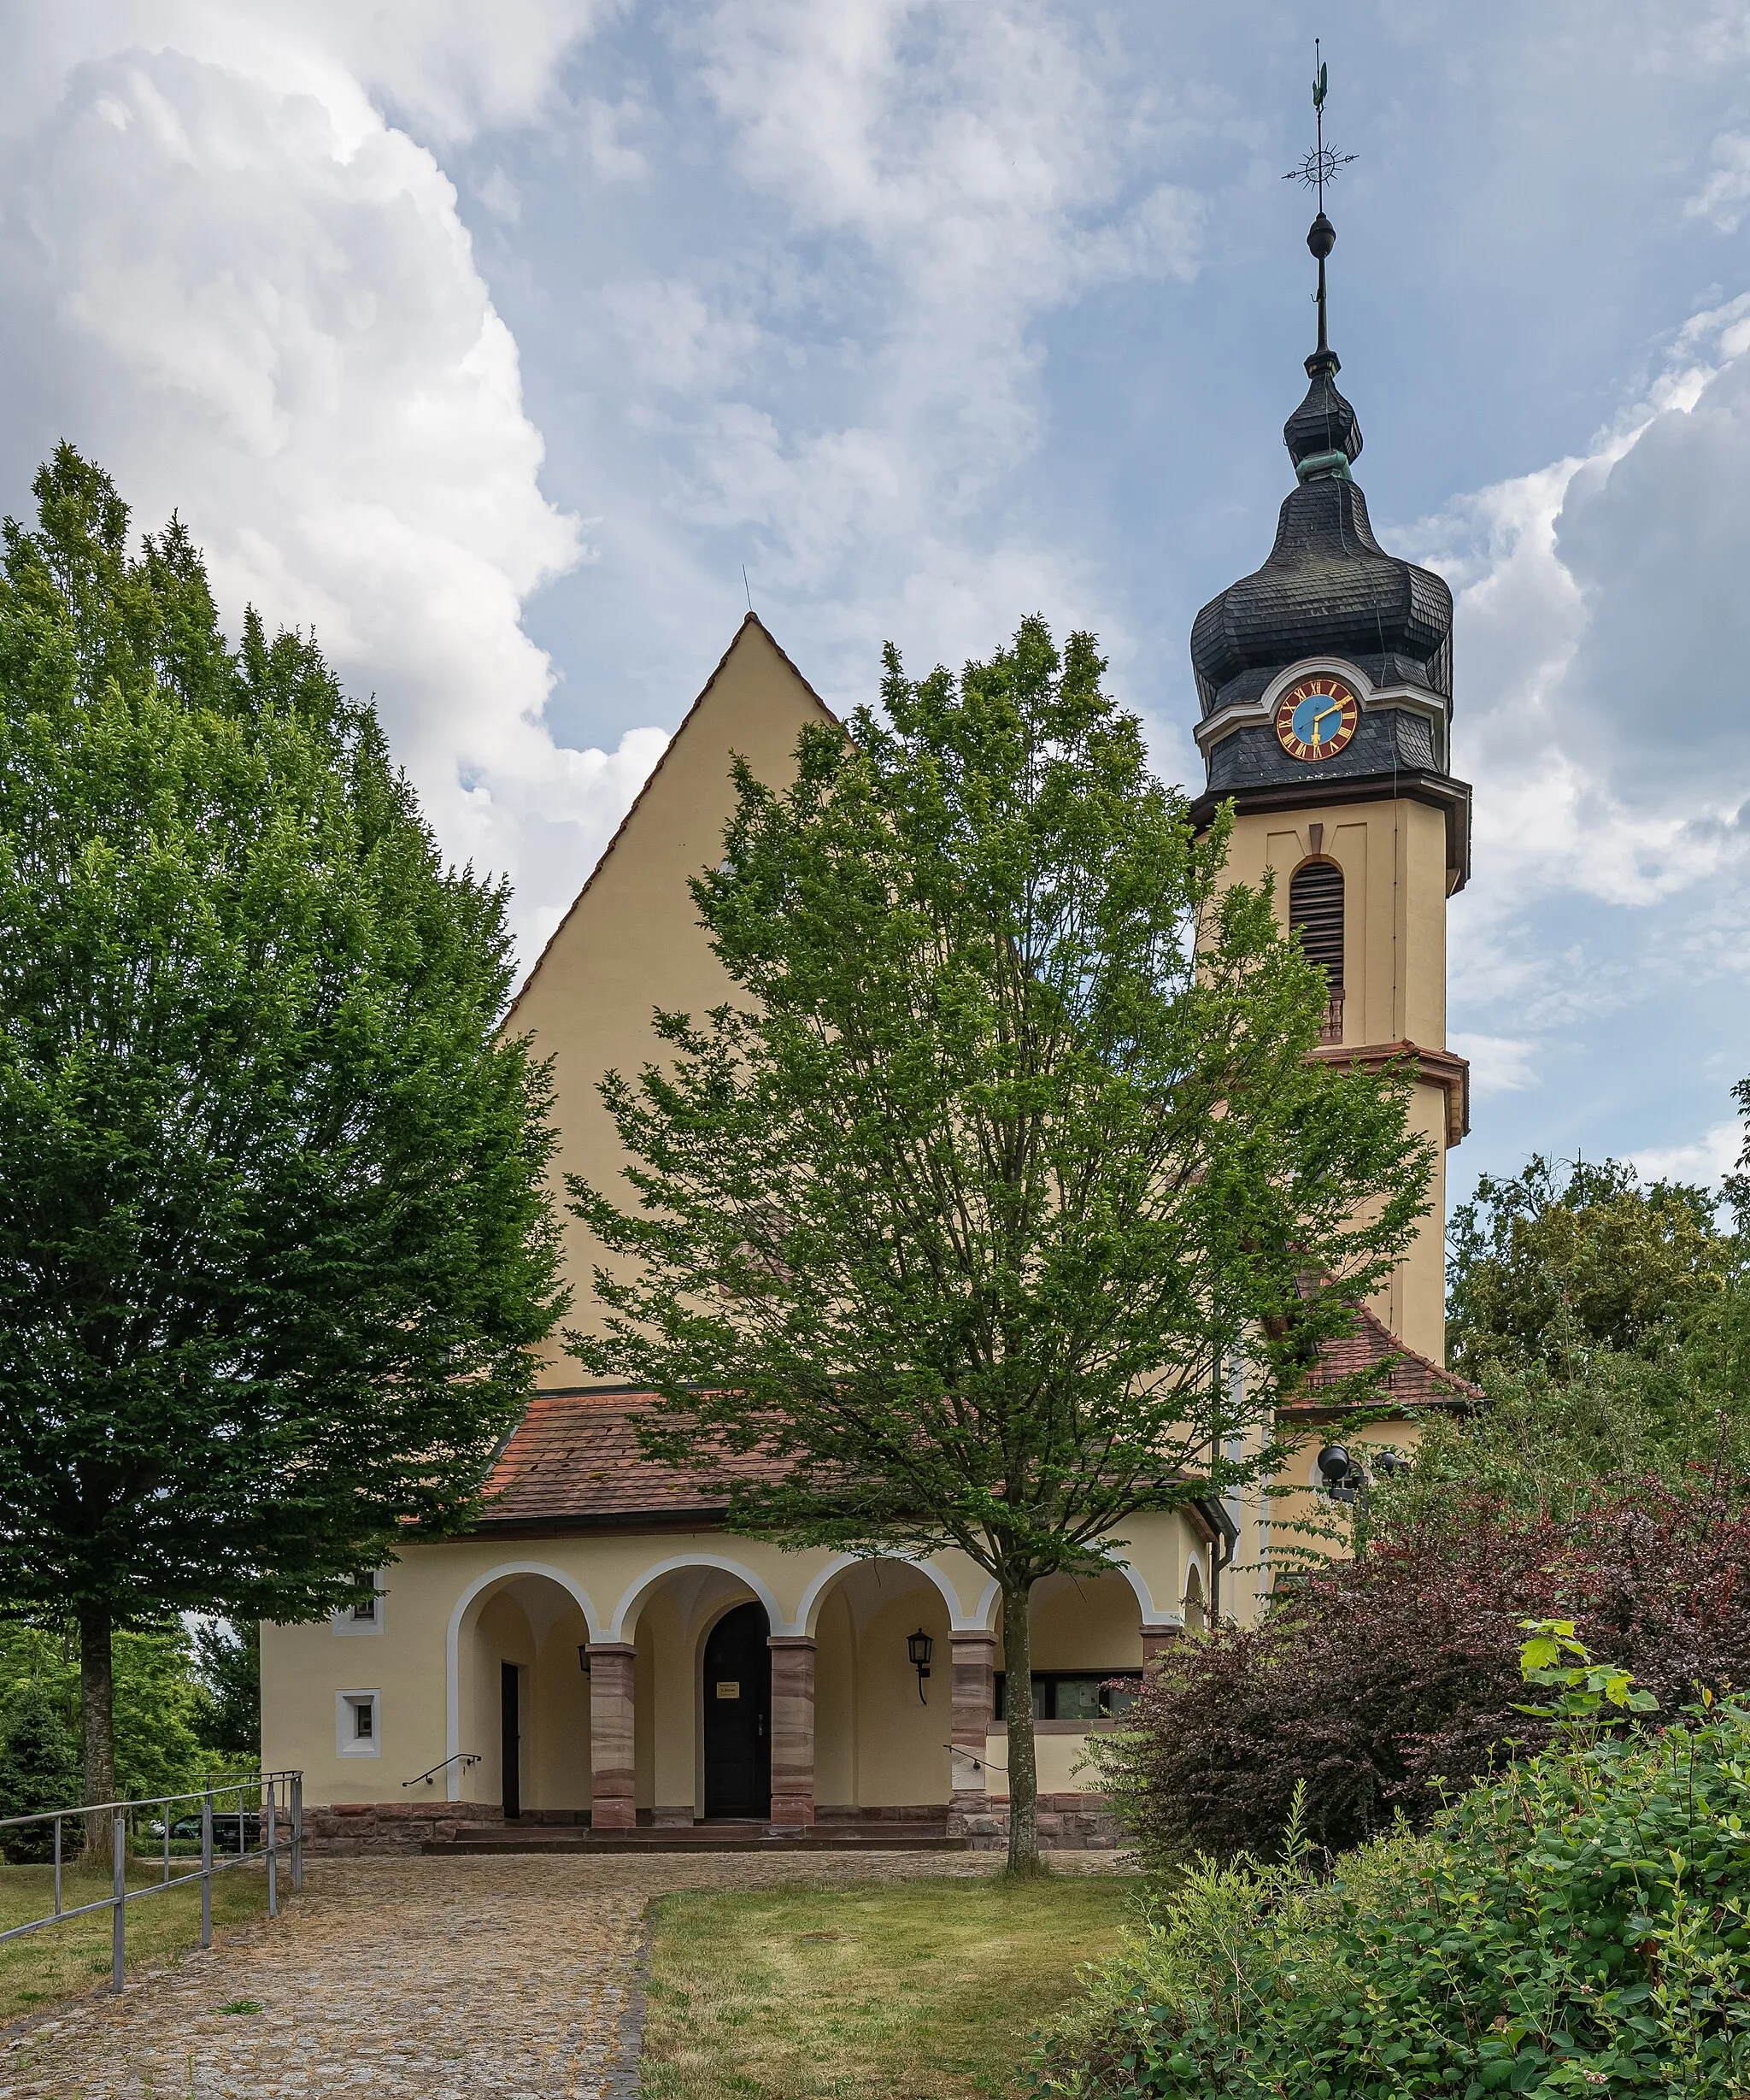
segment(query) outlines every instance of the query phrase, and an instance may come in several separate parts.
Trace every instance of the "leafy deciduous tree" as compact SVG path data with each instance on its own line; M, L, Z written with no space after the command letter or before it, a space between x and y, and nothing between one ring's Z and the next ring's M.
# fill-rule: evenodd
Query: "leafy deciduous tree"
M1228 820L1198 838L1182 798L1148 774L1139 725L1107 699L1093 639L1072 636L1062 657L1033 620L991 662L911 682L889 650L884 710L803 732L794 786L779 794L741 767L722 864L692 885L702 918L743 1001L703 1019L658 1017L671 1063L604 1082L639 1206L574 1183L577 1212L624 1265L596 1279L607 1323L573 1346L592 1371L634 1379L662 1397L641 1432L652 1454L704 1473L712 1450L763 1453L768 1466L727 1479L732 1526L865 1552L960 1548L998 1582L1002 1600L1013 1865L1037 1859L1028 1615L1031 1586L1051 1573L1108 1567L1125 1521L1267 1475L1276 1468L1277 1392L1401 1253L1424 1207L1427 1156L1406 1129L1403 1082L1307 1063L1326 1003L1322 976L1279 932L1270 897L1223 879ZM1243 1400L1230 1403L1219 1363L1248 1356Z
M555 1313L555 1244L544 1194L546 1079L520 1044L496 1040L511 966L502 887L445 868L370 710L346 703L311 640L287 632L269 642L253 613L234 651L221 635L199 554L177 521L130 552L127 511L108 478L64 445L36 479L37 527L5 523L0 583L0 1594L14 1612L73 1615L79 1629L88 1797L114 1795L111 1634L182 1609L295 1620L340 1603L411 1525L450 1526L472 1508L483 1459L528 1390L531 1344Z
M1616 1161L1572 1162L1564 1180L1558 1165L1538 1156L1516 1177L1482 1176L1473 1201L1454 1209L1448 1227L1448 1342L1455 1368L1480 1377L1490 1363L1541 1366L1565 1376L1588 1350L1648 1351L1678 1337L1685 1321L1732 1281L1742 1260L1739 1242L1716 1225L1717 1197L1703 1189L1663 1180L1643 1188L1631 1167Z

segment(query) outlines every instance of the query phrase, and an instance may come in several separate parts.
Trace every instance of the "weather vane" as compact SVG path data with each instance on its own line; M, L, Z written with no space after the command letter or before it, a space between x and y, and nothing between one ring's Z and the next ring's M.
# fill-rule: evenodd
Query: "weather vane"
M1315 296L1318 319L1318 355L1327 355L1325 262L1335 244L1336 232L1324 209L1324 187L1357 157L1354 154L1341 154L1324 142L1323 112L1328 90L1328 69L1322 59L1319 39L1315 39L1315 73L1312 85L1312 101L1315 112L1315 147L1283 179L1300 181L1317 192L1317 215L1307 237L1308 247L1318 262L1318 283Z

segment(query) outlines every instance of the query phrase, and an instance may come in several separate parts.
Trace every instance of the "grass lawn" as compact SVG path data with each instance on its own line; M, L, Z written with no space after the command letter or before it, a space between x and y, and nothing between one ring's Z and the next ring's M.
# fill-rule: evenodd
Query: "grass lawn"
M107 1982L111 1974L111 1913L108 1909L0 1944L0 2024L39 2010L58 2000L90 1992ZM126 1949L128 1968L159 1961L199 1944L200 1893L198 1882L127 1905ZM53 1869L50 1866L0 1866L0 1931L53 1909ZM215 1931L266 1913L265 1871L261 1867L238 1867L214 1877L212 1911ZM109 1895L111 1874L68 1868L63 1877L64 1909ZM139 1863L129 1868L128 1886L144 1886L160 1879L159 1871ZM290 1870L281 1860L281 1901L290 1893Z
M1048 1877L1031 1884L947 1879L725 1892L689 1891L664 1897L657 1906L642 2072L646 2100L962 2100L1018 2092L1014 2074L1032 2031L1074 1991L1076 1964L1113 1950L1141 1886L1134 1877Z

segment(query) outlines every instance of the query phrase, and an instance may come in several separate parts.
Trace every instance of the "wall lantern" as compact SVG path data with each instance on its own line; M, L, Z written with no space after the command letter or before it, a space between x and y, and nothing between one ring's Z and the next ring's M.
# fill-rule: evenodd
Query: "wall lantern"
M920 1703L927 1703L923 1682L931 1675L930 1664L933 1649L933 1639L928 1633L920 1628L907 1638L908 1659L918 1673Z
M586 1676L590 1675L590 1667L587 1644L578 1644L578 1651L580 1670Z
M1342 1502L1354 1502L1365 1485L1365 1476L1344 1445L1334 1444L1324 1447L1318 1453L1317 1466L1323 1485L1334 1499Z

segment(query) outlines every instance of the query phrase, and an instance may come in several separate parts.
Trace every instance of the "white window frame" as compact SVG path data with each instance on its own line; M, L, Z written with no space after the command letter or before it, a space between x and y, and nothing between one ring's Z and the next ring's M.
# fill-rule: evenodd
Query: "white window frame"
M381 1756L382 1707L380 1691L375 1688L355 1688L336 1692L336 1728L337 1754L342 1757L378 1757ZM372 1732L367 1740L358 1737L355 1717L361 1708L368 1708L372 1717Z
M332 1631L337 1635L344 1637L379 1636L384 1632L385 1591L382 1572L377 1570L373 1578L375 1608L373 1618L367 1621L359 1621L353 1616L353 1608L349 1606L335 1612L331 1618Z

